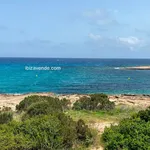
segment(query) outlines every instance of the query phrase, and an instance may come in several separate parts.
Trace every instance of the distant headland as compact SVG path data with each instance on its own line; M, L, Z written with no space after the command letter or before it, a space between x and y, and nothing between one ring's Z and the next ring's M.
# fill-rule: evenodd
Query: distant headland
M132 70L150 70L150 66L137 66L133 67L122 67L119 69Z

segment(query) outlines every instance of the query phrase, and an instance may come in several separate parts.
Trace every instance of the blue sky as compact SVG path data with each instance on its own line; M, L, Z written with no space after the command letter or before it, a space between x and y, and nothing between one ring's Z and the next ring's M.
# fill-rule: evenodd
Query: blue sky
M109 58L150 58L150 8L149 10L150 0L81 0L13 0L0 0L0 57L76 57Z

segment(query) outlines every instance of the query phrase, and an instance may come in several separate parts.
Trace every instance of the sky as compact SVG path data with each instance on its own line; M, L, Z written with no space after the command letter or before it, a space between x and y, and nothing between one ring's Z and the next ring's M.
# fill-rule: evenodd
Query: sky
M86 58L150 58L150 0L12 0L0 0L0 57L41 57Z

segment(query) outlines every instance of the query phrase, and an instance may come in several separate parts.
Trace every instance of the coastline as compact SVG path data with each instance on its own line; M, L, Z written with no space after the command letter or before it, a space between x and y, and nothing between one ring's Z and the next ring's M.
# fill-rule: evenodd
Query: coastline
M14 112L15 110L16 105L20 103L25 97L33 95L46 96L58 97L60 99L66 98L67 99L73 104L75 101L84 96L88 96L88 94L58 94L50 92L39 92L34 93L18 94L0 94L0 108L5 107L10 107ZM108 93L109 100L115 102L116 105L125 105L134 107L138 107L145 108L149 106L150 106L150 95L142 94L121 94L109 95Z
M137 66L133 67L122 67L119 69L130 70L150 70L150 66Z

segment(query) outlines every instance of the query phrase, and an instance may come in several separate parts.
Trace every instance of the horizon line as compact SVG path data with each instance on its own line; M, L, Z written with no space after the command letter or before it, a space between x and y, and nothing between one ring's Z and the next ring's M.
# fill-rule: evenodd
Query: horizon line
M102 58L98 57L19 57L21 56L17 57L9 57L5 56L7 57L3 56L1 57L0 55L0 58L17 58L28 59L26 58L31 59L150 59L150 58L117 58L111 57L113 58L109 57Z

